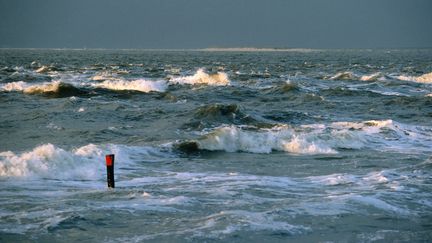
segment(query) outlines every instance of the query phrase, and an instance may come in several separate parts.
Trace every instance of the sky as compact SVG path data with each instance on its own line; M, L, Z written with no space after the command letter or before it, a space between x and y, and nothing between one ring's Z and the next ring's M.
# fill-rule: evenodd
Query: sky
M432 0L0 0L0 48L122 48L177 49L218 47L299 48L427 48L432 47Z

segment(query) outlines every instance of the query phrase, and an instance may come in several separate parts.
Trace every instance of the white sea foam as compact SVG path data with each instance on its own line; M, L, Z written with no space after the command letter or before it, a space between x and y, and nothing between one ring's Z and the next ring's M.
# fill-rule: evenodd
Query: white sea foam
M307 134L297 134L293 129L286 127L277 127L274 129L266 129L254 131L243 130L242 128L234 126L224 126L226 127L221 127L207 134L202 138L198 140L198 144L201 149L212 150L223 150L229 152L234 152L238 151L256 153L269 153L273 150L284 151L297 154L321 154L336 153L336 151L318 141L314 141L314 137Z
M9 91L7 92L16 91L22 91L27 87L29 86L26 82L20 81L16 82L13 82L7 83L1 86L1 89L4 91Z
M36 84L27 83L22 81L17 81L19 82L14 82L8 83L2 86L1 89L5 91L11 92L14 91L18 91L29 94L31 94L53 92L57 91L62 83L59 81L47 82Z
M103 82L99 83L92 83L91 85L94 87L109 89L114 90L131 90L143 92L147 93L153 91L159 92L163 92L167 89L168 85L167 82L162 80L158 81L152 81L141 79L131 81L123 80L119 80L121 79L117 80L107 80Z
M98 72L91 77L90 79L94 81L114 80L118 79L118 77L117 73L115 73L108 71L101 71L103 72Z
M49 67L44 65L45 66L42 66L35 71L35 72L40 73L45 73L51 70L50 69Z
M380 81L384 81L385 79L385 78L382 73L378 72L376 73L371 74L367 75L364 75L360 77L360 80L363 81L375 81L379 80Z
M203 84L213 86L225 86L230 84L230 81L227 74L223 72L218 72L215 74L209 74L204 71L204 69L198 69L196 73L192 76L174 77L170 79L170 83L177 84L183 84L196 85Z
M84 157L79 157L74 154L58 148L51 144L46 144L37 147L31 151L18 155L11 152L4 152L0 153L0 176L13 177L24 177L37 175L38 176L50 178L71 178L75 177L82 179L93 179L98 176L96 174L98 166L88 159Z
M386 80L385 75L380 72L369 74L360 75L350 71L346 71L344 72L339 72L329 78L331 80L351 80L370 81L384 81Z
M214 231L210 234L214 234L214 237L223 234L230 234L236 231L242 230L244 228L251 230L266 230L282 232L286 232L290 234L297 234L305 232L310 230L310 228L305 226L297 225L293 225L286 222L280 221L275 220L273 215L266 212L254 212L242 210L229 210L227 211L222 211L218 213L210 215L206 218L206 222L207 228L219 228L223 225L215 225L222 223L220 219L229 218L231 222L235 222L235 225L230 225L223 227L219 230Z
M77 179L96 180L101 179L102 173L104 166L104 154L116 154L116 160L121 161L118 168L127 167L135 163L135 157L149 161L158 161L163 157L167 158L167 155L152 147L141 147L114 145L97 145L91 144L68 151L50 144L44 144L37 147L30 151L19 154L10 151L0 152L0 177L39 177L57 179Z
M299 127L281 126L276 126L271 129L253 129L235 126L223 126L215 129L209 132L205 132L202 137L197 140L199 149L212 150L220 150L230 152L236 152L238 151L256 153L269 153L273 151L284 151L295 154L332 154L337 153L337 149L355 149L368 148L372 149L401 151L420 152L428 151L432 146L432 128L428 127L414 126L406 125L389 120L373 120L361 122L336 122L329 124L319 124L303 125Z
M420 76L407 76L401 75L396 77L397 79L405 81L409 81L421 83L425 83L429 84L432 83L432 71L431 73L427 73Z
M340 72L329 78L331 80L354 80L358 78L358 76L354 74L355 73L348 71L344 71L346 72Z

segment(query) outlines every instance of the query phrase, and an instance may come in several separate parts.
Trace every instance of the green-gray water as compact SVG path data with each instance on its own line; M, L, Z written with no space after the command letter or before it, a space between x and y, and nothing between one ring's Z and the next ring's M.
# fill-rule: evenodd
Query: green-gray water
M300 50L273 52L163 51L125 50L24 50L2 49L0 55L0 240L4 242L182 242L186 241L269 242L373 242L378 241L423 242L432 241L432 50ZM104 155L115 153L116 189L107 189Z

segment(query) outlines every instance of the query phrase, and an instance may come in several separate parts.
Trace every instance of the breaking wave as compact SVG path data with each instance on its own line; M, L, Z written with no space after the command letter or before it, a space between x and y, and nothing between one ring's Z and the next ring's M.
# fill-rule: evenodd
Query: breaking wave
M151 81L142 79L138 79L138 80L131 81L123 80L106 80L100 83L95 83L91 84L91 86L99 88L101 88L113 90L131 90L143 92L147 93L153 91L160 92L164 92L167 88L168 87L167 82L162 80L160 81Z
M364 75L360 77L360 80L363 81L384 81L385 79L385 75L381 74L383 73L378 72L376 73L375 73L368 75Z
M396 78L403 81L410 81L420 83L428 83L426 84L432 83L432 71L431 73L427 73L423 75L419 76L407 76L401 75Z
M70 179L74 178L83 179L93 179L101 177L97 172L103 170L103 164L100 165L93 160L92 157L99 153L101 156L101 151L96 149L91 145L79 149L72 153L56 147L51 144L47 144L35 147L32 151L23 153L18 155L10 151L0 153L0 176L5 177L19 177L38 176L46 178L55 178Z
M53 179L57 179L98 180L103 179L104 163L104 154L116 154L116 160L121 161L117 167L127 167L134 163L132 158L139 156L147 161L158 161L162 158L166 158L169 155L160 151L156 148L150 147L140 147L117 145L98 145L90 144L68 151L50 144L45 144L36 147L30 151L17 154L11 151L0 152L0 177L39 177Z
M279 125L269 129L265 128L259 129L255 127L237 126L223 126L204 133L200 138L195 141L189 141L177 146L188 150L197 149L215 151L262 153L270 153L273 151L283 151L295 154L333 154L338 153L338 149L356 149L367 148L377 150L408 151L413 152L422 152L429 151L432 146L432 128L406 125L389 120L356 122L335 122L327 125L321 124L304 125L297 127L293 127L285 125Z
M19 82L15 82L7 83L0 88L4 91L10 92L15 91L22 92L26 94L40 94L45 95L51 97L65 97L81 95L87 93L83 90L78 88L71 84L58 81L42 83L40 84L32 84L21 81L17 81Z
M329 78L331 80L354 80L358 78L359 77L352 72L347 71L345 72L340 72Z
M204 71L202 68L197 70L197 71L194 75L190 76L177 77L173 77L170 79L170 83L177 84L181 84L198 85L203 84L213 86L223 86L230 85L230 81L227 74L223 72L218 72L214 74L209 74Z
M44 74L52 72L60 71L62 70L57 67L53 66L45 66L45 65L40 67L35 70L36 73Z

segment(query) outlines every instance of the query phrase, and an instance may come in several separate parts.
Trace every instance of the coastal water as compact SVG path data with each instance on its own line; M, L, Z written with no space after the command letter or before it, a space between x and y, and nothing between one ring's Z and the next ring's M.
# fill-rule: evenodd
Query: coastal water
M432 49L376 50L183 51L115 50L56 50L0 49L0 242L7 242L256 242L432 242ZM116 188L108 189L106 184L105 154L115 153Z

